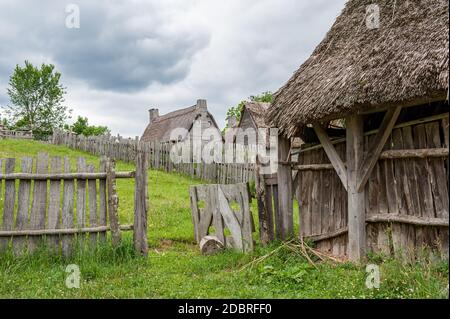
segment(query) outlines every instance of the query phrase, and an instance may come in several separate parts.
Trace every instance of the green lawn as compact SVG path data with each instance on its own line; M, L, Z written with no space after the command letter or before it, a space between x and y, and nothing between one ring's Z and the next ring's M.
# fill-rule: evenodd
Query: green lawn
M122 245L114 250L109 244L94 252L79 252L69 260L51 255L43 250L32 256L15 257L9 252L0 255L0 298L448 298L448 262L440 261L424 262L407 265L391 259L372 256L370 262L380 265L381 281L379 289L370 290L365 287L366 276L365 265L318 263L316 269L298 253L287 248L281 248L253 267L241 270L244 265L257 258L265 255L279 247L280 242L264 248L259 247L251 256L229 251L207 257L201 255L193 241L193 228L191 220L188 187L201 182L173 174L150 170L149 176L150 206L148 227L149 247L149 256L145 258L134 255L129 232L125 235ZM74 164L77 156L85 156L89 162L98 165L98 157L64 148L30 141L0 141L0 158L11 157L34 156L39 152L45 151L52 155L69 156ZM122 224L132 223L134 186L132 180L118 180L118 189L120 204L120 220ZM81 272L81 285L79 289L68 289L65 284L66 274L65 269L68 264L78 264ZM116 164L118 171L133 170L133 165L120 162ZM257 208L254 202L252 208L254 214Z

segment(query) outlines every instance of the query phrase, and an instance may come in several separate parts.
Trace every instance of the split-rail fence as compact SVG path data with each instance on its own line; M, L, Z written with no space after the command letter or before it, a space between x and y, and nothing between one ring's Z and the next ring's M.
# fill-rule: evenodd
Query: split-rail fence
M133 231L135 249L140 253L147 254L147 226L146 222L148 207L146 158L141 154L136 157L137 166L135 172L115 172L115 162L105 157L101 158L98 170L91 164L87 164L85 157L79 157L75 165L66 157L62 158L57 156L50 159L47 153L39 153L35 161L32 157L24 157L19 161L14 158L0 159L0 208L4 207L0 212L0 252L5 251L10 244L15 254L19 255L27 251L33 253L43 242L55 252L68 256L72 254L76 246L86 246L95 249L99 243L107 242L107 231L111 232L112 245L117 246L121 241L121 231ZM118 196L116 190L116 179L132 178L136 179L134 225L120 225L118 217ZM21 171L16 173L16 166ZM75 171L72 166L76 166Z

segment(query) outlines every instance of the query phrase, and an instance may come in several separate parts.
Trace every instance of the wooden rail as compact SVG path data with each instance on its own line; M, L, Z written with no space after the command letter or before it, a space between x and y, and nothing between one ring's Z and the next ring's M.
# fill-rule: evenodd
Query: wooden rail
M0 174L0 180L88 180L107 179L107 172L101 173L72 173L38 174L15 173L9 174ZM136 173L133 171L131 172L116 172L115 177L119 179L134 178Z
M395 125L394 128L395 129L411 126L419 124L422 124L449 118L449 113L440 114L424 118L406 122ZM312 150L316 150L324 147L320 144L312 145L305 145L303 149L292 151L292 155L308 152ZM345 142L346 138L339 138L331 140L331 144L337 144ZM378 129L368 131L364 133L364 136L368 136L373 135L378 133Z
M31 236L54 235L68 235L90 233L96 233L103 232L111 230L111 226L99 226L97 227L76 228L64 229L54 229L32 230L18 230L4 231L0 231L0 237L6 237L27 236ZM122 231L133 231L133 225L120 225L119 228Z
M445 219L437 218L422 218L407 215L407 216L384 214L378 215L372 215L366 218L366 223L396 223L413 225L418 226L449 227L449 221ZM344 235L348 232L348 227L344 227L324 234L319 234L306 236L303 238L316 242L326 240Z
M435 148L433 149L416 149L394 150L387 150L382 152L380 156L380 160L395 159L403 159L426 158L432 158L449 157L449 148ZM333 164L314 164L300 165L293 162L286 163L290 165L294 168L293 169L301 171L313 170L329 170L333 169Z

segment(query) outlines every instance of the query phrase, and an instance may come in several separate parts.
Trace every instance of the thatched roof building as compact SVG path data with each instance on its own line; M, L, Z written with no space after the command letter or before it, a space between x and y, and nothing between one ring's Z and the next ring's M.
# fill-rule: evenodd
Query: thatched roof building
M196 120L200 120L202 124L202 129L214 127L220 132L219 128L213 116L207 109L207 104L206 100L198 100L196 105L182 109L160 116L159 115L159 109L149 109L149 123L142 136L140 141L147 142L159 142L163 143L172 142L170 136L172 131L177 128L183 128L190 132L193 125Z
M265 121L265 115L267 111L270 106L270 103L258 102L250 102L246 101L243 108L238 126L243 129L251 127L256 129L261 128L269 128L270 126Z
M285 135L292 136L304 125L319 120L339 118L353 112L393 105L417 105L439 100L448 99L449 21L448 0L376 0L350 0L324 39L310 57L281 89L275 95L274 102L266 117L274 126L280 128ZM371 4L379 5L379 28L367 25L368 16L367 11Z
M267 113L271 103L264 102L246 101L245 100L243 110L242 108L240 119L237 128L241 129L240 134L245 133L245 129L246 130L250 128L255 130L256 133L260 128L266 129L270 129L270 123L266 121L265 117ZM291 143L294 148L298 148L304 143L301 139L296 137L292 139ZM269 132L267 132L267 140L266 142L269 146Z

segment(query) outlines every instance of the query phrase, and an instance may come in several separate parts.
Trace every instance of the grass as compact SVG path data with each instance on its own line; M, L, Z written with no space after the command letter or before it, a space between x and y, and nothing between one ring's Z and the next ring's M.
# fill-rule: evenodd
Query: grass
M188 191L189 185L202 183L179 175L150 170L149 175L150 207L148 228L149 246L149 256L145 258L134 255L130 233L125 235L122 245L115 250L108 244L99 248L97 252L79 251L69 259L53 255L43 248L31 256L14 257L10 251L0 255L0 298L448 298L448 261L423 261L412 264L404 264L394 259L371 256L369 262L379 264L381 272L380 289L366 289L365 283L367 275L364 265L317 263L317 269L310 265L304 257L286 248L282 248L259 263L242 271L242 267L256 258L263 256L280 247L280 243L274 243L267 247L258 246L255 252L249 255L227 251L208 257L200 255L197 247L194 243ZM9 157L35 156L40 151L48 152L52 156L69 156L74 164L77 156L85 156L88 162L98 165L98 157L64 148L31 141L0 141L0 158ZM120 204L120 220L122 224L132 223L134 185L132 180L118 180L118 189ZM81 273L81 284L79 289L68 289L64 283L68 274L64 271L69 264L79 265ZM133 165L117 162L117 171L133 170ZM256 207L254 202L251 210L256 213Z

